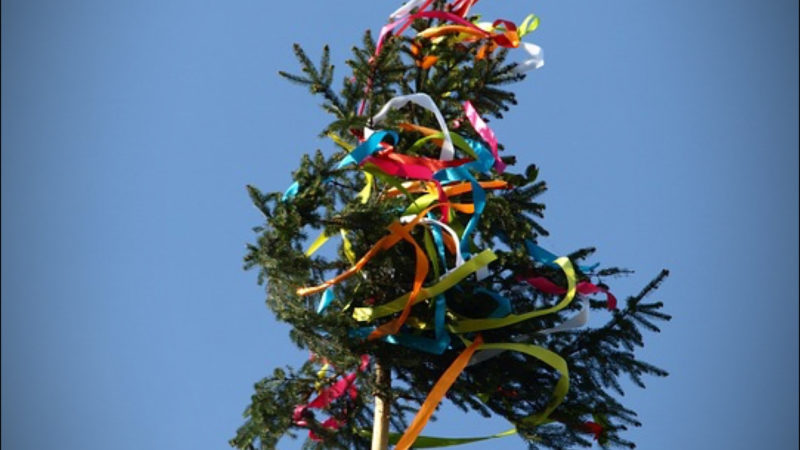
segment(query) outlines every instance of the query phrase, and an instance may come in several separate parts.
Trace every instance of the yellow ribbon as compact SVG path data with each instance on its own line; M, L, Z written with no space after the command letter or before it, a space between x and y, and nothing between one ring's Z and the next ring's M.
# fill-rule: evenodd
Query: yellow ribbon
M341 228L340 232L343 242L343 250L348 260L351 264L355 264L356 260L356 256L352 248L352 245L347 236L346 230L342 229Z
M465 319L459 320L448 328L453 332L459 334L470 332L500 328L533 318L556 312L564 308L570 304L574 298L576 293L576 278L573 266L568 258L564 257L559 257L554 262L561 267L567 279L567 290L566 294L560 302L554 306L517 315L512 314L502 318L476 319Z
M530 344L512 343L491 343L481 345L477 350L509 350L527 354L543 362L560 373L560 376L553 391L552 397L550 401L543 411L524 419L520 422L528 426L535 426L548 421L549 414L557 408L565 397L569 387L569 373L567 363L562 357L555 353L542 347Z
M328 241L330 237L323 230L320 234L309 247L304 254L309 257L313 254Z
M398 442L397 449L406 449L410 447L425 426L431 415L449 388L467 365L468 361L464 361L465 354L471 356L476 350L508 350L520 352L538 359L559 372L559 377L550 400L544 410L520 421L522 425L534 427L548 421L548 417L561 403L569 390L569 373L566 361L559 355L542 347L530 344L514 343L483 343L479 334L474 343L460 336L467 348L446 371L431 391L411 424ZM574 269L569 259L561 256L555 261L562 269L567 279L567 292L563 299L555 306L523 314L507 316L499 319L459 319L449 328L455 333L460 334L468 332L499 328L532 318L556 312L566 307L574 299L576 292L576 279Z
M467 348L451 365L438 381L431 391L411 424L398 442L397 449L406 449L413 445L419 448L428 448L449 446L514 435L517 431L516 427L501 433L474 438L441 438L424 436L417 438L429 419L431 415L446 393L469 362L467 355L471 358L476 351L487 350L506 350L515 351L526 354L540 360L560 373L550 401L543 411L528 417L520 421L522 425L533 427L549 421L548 416L560 405L569 389L569 373L566 361L556 353L535 345L515 343L483 343L479 334L474 343L461 337Z
M494 261L497 257L495 253L491 250L487 249L482 252L477 254L460 266L448 272L436 283L428 287L423 287L414 300L415 303L434 297L448 290L472 273ZM385 304L373 307L363 307L355 308L352 317L358 321L368 321L387 316L402 310L410 297L410 293L407 293L402 296Z

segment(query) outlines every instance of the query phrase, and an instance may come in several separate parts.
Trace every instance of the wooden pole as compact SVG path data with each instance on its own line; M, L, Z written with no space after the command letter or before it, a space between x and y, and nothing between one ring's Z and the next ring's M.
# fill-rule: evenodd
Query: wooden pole
M380 360L376 360L375 367L374 365L376 381L381 390L375 392L374 418L371 450L388 450L389 429L389 419L391 400L389 393L391 386L391 373L390 368L383 366Z

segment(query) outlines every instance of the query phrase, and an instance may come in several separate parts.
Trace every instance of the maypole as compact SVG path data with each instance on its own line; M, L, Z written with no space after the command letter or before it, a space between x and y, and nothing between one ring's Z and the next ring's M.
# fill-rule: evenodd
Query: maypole
M504 19L484 21L469 12L478 0L411 0L390 15L375 41L369 33L348 64L353 70L338 94L332 89L333 69L326 46L319 65L313 64L299 45L294 47L304 75L280 74L324 98L323 108L335 118L323 131L335 153L305 156L284 193L265 194L249 185L249 194L266 221L245 259L247 268L256 267L267 284L267 304L279 319L292 325L291 338L312 355L300 369L278 370L257 384L245 424L230 443L238 448L275 447L282 435L305 429L313 448L367 448L374 450L439 447L516 436L542 447L559 448L591 445L590 437L602 444L633 447L621 434L638 420L612 394L624 374L640 384L642 375L666 376L665 371L635 358L634 349L643 345L640 326L658 332L653 322L671 318L659 310L663 304L642 302L667 275L666 270L620 306L604 281L627 270L581 263L595 251L590 247L558 255L540 245L547 232L538 222L545 207L536 200L547 188L535 165L513 174L514 157L505 155L488 118L499 119L517 100L505 87L544 65L541 48L526 40L540 22L532 13L518 23ZM485 437L425 437L421 433L445 396L462 408L499 415L510 421L511 429ZM589 312L607 315L607 324L595 329L587 328ZM333 252L319 251L331 240L340 242ZM390 424L402 424L413 414L405 429L390 430Z

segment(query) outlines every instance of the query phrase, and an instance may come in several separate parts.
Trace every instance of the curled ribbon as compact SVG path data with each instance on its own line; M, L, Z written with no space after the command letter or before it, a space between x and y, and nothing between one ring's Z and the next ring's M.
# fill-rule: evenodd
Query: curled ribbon
M382 238L358 261L349 269L330 280L328 280L319 285L312 287L299 288L296 292L298 296L305 296L319 292L348 278L362 269L366 264L370 260L379 252L387 250L404 238L404 234L416 226L426 213L431 209L439 205L431 205L406 225L401 225L397 222L392 223L389 228L390 234Z
M442 276L438 282L426 288L422 288L418 296L414 299L414 303L430 298L443 293L454 286L463 279L480 268L495 260L497 257L492 250L488 249L477 254L460 266L448 272ZM393 314L402 310L404 306L408 301L410 294L408 293L403 296L381 305L372 307L355 307L352 316L356 321L370 321Z
M567 286L564 298L555 305L551 307L533 311L522 314L511 314L502 318L474 319L463 319L458 321L451 326L451 331L459 334L469 332L494 329L512 325L516 323L559 311L569 305L575 297L576 291L575 272L569 259L565 257L556 258L556 263L561 267L566 277L568 286Z
M407 95L395 97L388 101L375 116L373 116L371 122L374 124L380 123L386 116L389 110L395 108L401 108L410 102L414 103L425 109L431 111L434 115L444 135L445 142L441 149L440 158L442 160L448 161L453 159L455 150L444 118L438 108L430 97L424 93L416 93Z

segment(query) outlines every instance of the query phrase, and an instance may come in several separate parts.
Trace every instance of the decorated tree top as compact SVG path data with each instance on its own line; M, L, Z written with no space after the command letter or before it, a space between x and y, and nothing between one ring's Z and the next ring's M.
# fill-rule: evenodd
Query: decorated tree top
M531 14L518 24L505 20L484 21L470 11L476 0L437 1L413 0L391 14L376 41L368 31L347 63L353 71L336 93L327 46L318 65L311 62L301 47L294 45L303 74L280 74L325 99L321 107L334 117L322 132L332 150L304 156L287 191L266 194L248 185L251 198L265 218L256 243L248 247L246 267L259 269L259 281L267 284L267 304L279 320L290 323L292 340L312 355L301 368L280 369L257 383L246 420L230 443L237 448L274 448L281 436L303 430L310 448L385 448L387 440L400 449L444 446L517 435L531 448L589 447L594 439L604 446L634 447L623 436L628 426L639 426L635 413L619 402L621 375L643 387L642 375L666 376L664 371L636 358L634 350L644 344L640 328L659 331L653 321L669 319L659 302L647 303L643 300L668 274L664 270L639 293L619 304L605 281L628 271L585 264L594 248L572 249L562 256L545 249L542 240L548 233L538 222L545 208L537 199L547 189L533 164L519 173L507 169L515 164L488 124L488 117L500 118L517 101L507 87L543 65L541 49L528 41L540 20ZM462 409L503 416L513 427L494 436L446 438L419 435L444 397ZM586 328L589 312L607 316L607 323L599 328Z

